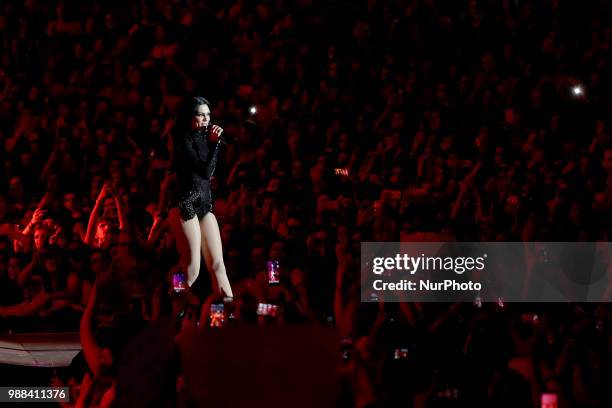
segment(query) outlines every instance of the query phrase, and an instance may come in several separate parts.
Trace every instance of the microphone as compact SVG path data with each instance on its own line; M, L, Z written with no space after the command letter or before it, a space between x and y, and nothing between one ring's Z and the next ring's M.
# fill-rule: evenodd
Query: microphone
M221 128L221 134L220 132L218 141L223 144L227 146L229 144L227 141L223 136L224 130L225 129ZM211 124L209 124L205 129L205 134L207 141L208 139L209 133L211 128Z

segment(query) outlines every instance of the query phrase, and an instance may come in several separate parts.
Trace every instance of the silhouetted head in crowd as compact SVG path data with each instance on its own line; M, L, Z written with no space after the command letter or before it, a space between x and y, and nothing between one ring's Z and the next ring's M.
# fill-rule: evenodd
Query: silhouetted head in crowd
M113 227L112 219L104 217L99 220L96 226L96 231L94 237L93 246L96 248L107 248L110 246L112 237Z

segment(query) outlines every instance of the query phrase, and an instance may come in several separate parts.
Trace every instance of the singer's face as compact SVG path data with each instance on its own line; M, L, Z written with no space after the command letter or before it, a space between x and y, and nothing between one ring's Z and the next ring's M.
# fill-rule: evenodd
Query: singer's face
M210 109L207 105L203 104L198 106L194 115L192 119L192 130L201 130L209 126L210 122L211 114Z

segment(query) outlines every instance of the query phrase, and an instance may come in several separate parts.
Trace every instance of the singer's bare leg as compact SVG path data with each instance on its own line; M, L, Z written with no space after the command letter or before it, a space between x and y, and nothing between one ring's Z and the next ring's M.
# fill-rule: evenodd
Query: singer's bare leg
M179 255L179 260L182 271L186 271L188 266L190 257L189 250L189 244L181 226L181 218L180 211L177 207L173 207L169 212L168 216L169 226L174 238L177 251Z
M188 248L186 260L182 265L186 265L186 278L187 284L191 287L199 275L200 263L200 258L201 234L199 225L197 215L193 215L195 216L187 221L181 220L181 227L188 244Z
M200 220L201 237L202 237L201 247L203 256L208 270L211 276L213 292L224 296L233 297L233 294L223 261L222 243L218 223L214 214L210 212Z
M190 248L190 238L188 238L183 227L183 221L180 214L180 210L174 206L169 213L168 219L170 228L175 240L175 244L179 255L179 263L180 269L185 275L189 288L194 283L199 273L200 262L199 246L193 245L196 249L194 252L196 256L192 258ZM200 300L191 290L187 290L186 296L185 300L193 304L199 304ZM194 216L194 219L190 221L192 225L195 223L197 231L193 240L200 240L200 233L197 221ZM175 313L184 308L186 304L177 304L172 306L176 308ZM195 231L192 227L190 231ZM190 261L194 259L194 264Z

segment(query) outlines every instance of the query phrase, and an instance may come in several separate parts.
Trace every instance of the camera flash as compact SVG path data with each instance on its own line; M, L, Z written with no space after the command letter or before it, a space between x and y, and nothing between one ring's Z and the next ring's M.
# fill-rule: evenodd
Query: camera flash
M584 91L582 87L578 85L572 88L572 92L574 96L579 96L583 95Z
M249 108L249 111L251 115L255 115L257 113L257 109L254 105Z

